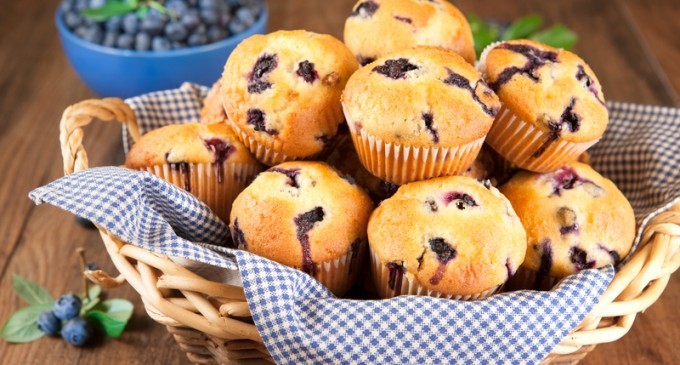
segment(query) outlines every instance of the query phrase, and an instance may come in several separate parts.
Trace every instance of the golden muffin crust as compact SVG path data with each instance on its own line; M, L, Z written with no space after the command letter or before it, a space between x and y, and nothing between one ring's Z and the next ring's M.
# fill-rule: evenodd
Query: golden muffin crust
M221 97L221 81L219 80L214 83L203 101L203 106L200 111L200 123L219 123L228 121L227 115L223 107Z
M301 30L291 31L280 31L264 35L255 35L241 42L232 53L226 63L222 79L221 97L225 110L230 120L249 136L257 135L258 139L282 144L282 153L294 158L304 158L320 152L324 146L337 132L338 127L343 121L340 95L349 77L359 66L351 53L342 42L331 36Z
M459 54L469 63L474 65L476 57L471 29L464 15L454 6L445 0L432 0L428 1L416 0L360 0L354 7L352 13L346 20L344 30L344 41L360 63L364 65L393 52L416 46L434 46L449 49Z
M564 277L584 269L598 267L616 263L630 252L635 235L635 217L631 206L625 197L612 182L602 176L586 164L574 162L552 173L538 174L524 171L516 174L500 189L511 202L526 230L528 238L526 258L522 266L540 274L555 277Z
M503 105L523 120L534 125L555 138L560 137L569 142L585 142L592 141L601 137L608 123L608 113L599 81L589 66L574 53L529 40L517 40L500 43L485 50L480 60L479 68L492 89L497 93Z
M127 155L125 164L127 168L137 169L169 163L213 163L221 161L232 163L249 163L258 164L245 147L235 136L229 127L224 123L202 124L201 123L169 125L151 131L142 136L132 147Z
M318 264L339 258L366 239L366 227L373 205L366 192L325 163L319 162L300 161L282 163L260 174L235 200L231 212L231 230L234 243L240 248L283 264L313 274Z
M387 265L396 265L402 267L406 275L413 275L421 286L447 294L468 295L480 293L502 284L512 275L523 261L526 248L526 235L520 221L507 200L496 188L467 177L454 176L433 179L404 185L390 198L382 202L371 216L368 227L369 244L377 256Z
M385 142L418 147L454 147L480 139L486 135L500 106L498 98L481 78L479 73L454 52L434 47L416 47L393 53L377 60L357 71L349 80L342 96L343 109L348 123L353 123L356 130L365 129L368 133L381 139Z

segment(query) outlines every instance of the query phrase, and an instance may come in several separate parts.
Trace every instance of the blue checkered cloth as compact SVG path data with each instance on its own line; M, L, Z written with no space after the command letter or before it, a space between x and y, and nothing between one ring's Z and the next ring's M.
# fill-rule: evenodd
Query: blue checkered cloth
M226 269L239 269L254 321L273 359L278 363L386 363L535 364L541 361L589 312L613 278L614 270L611 266L597 270L585 270L564 280L550 292L521 291L501 294L473 302L406 296L385 300L356 300L338 299L308 275L246 252L223 247L229 230L206 206L184 191L150 174L112 167L86 170L67 176L31 192L30 197L37 203L49 203L93 221L126 242L163 254L187 259ZM680 184L677 138L680 134L680 110L609 102L611 123L602 141L591 150L596 169L615 181L632 203L641 229L648 219L679 200ZM127 100L134 108L143 132L170 122L195 122L206 88L186 84L180 89L152 94Z

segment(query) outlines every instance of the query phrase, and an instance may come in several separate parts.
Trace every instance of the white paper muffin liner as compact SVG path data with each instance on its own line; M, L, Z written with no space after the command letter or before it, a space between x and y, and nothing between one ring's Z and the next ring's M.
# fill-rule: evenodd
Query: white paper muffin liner
M485 47L480 55L479 59L476 64L476 68L480 73L485 82L488 82L486 71L486 59L489 52L494 48L505 41L497 41L491 43Z
M536 172L552 172L566 164L577 160L580 155L593 145L598 142L599 138L592 141L579 143L558 139L547 145L540 155L534 156L537 151L551 138L549 134L524 121L506 107L502 106L487 136L486 142L497 152L506 159L521 168Z
M393 289L389 287L390 271L386 262L383 262L373 250L369 248L371 261L371 275L375 285L375 288L380 298L386 299L402 295L415 295L469 301L485 298L499 291L502 285L497 286L477 294L462 295L448 294L433 290L420 285L414 275L406 271L402 274L401 286L395 284Z
M372 174L382 180L398 185L442 176L455 175L463 172L472 164L484 142L484 137L460 146L448 148L440 147L414 147L384 142L379 138L370 134L363 128L356 128L356 124L347 117L350 133L359 158L363 166Z
M528 289L531 290L538 290L547 291L553 288L557 283L563 279L549 276L547 275L541 277L539 282L537 282L538 278L538 272L521 267L517 271L508 281L505 287L507 291Z
M207 205L223 222L228 223L232 203L239 194L263 168L261 164L247 163L227 163L223 163L223 175L220 181L218 166L212 163L205 163L199 164L187 163L184 168L181 164L165 164L146 167L141 169L157 176L191 193Z
M334 260L325 262L317 263L317 272L313 277L318 281L325 286L338 297L343 296L355 283L362 268L367 244L364 239L357 248L356 253L352 247L348 253Z

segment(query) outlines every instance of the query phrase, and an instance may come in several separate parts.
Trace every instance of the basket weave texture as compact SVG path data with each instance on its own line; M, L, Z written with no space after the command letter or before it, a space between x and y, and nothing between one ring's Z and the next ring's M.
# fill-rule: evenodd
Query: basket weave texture
M206 280L166 257L121 241L101 227L98 227L105 246L120 275L115 278L100 270L85 272L93 281L105 287L115 287L126 281L139 293L149 317L166 326L190 361L200 364L245 364L273 362L250 316L250 311L242 288ZM616 341L629 331L637 315L652 305L665 289L670 277L680 266L680 202L666 211L656 216L646 226L637 250L616 275L598 303L580 325L557 345L544 360L543 364L575 364L589 353L598 344ZM139 132L133 111L119 98L87 100L68 107L63 114L60 125L60 139L65 175L88 168L88 159L83 143L83 127L95 120L107 122L117 121L126 125L133 140L139 139Z

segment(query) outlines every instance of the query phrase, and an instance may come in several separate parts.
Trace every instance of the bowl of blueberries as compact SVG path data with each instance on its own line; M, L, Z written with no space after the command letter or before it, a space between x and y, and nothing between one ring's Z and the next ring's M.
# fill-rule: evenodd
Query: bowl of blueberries
M219 78L225 62L232 50L244 39L256 34L265 34L268 13L263 0L64 0L56 11L55 20L62 45L69 61L80 78L100 97L117 97L126 98L154 91L176 88L187 81L209 86Z

